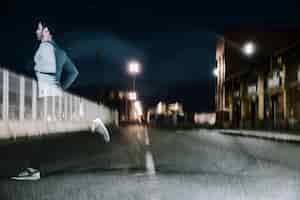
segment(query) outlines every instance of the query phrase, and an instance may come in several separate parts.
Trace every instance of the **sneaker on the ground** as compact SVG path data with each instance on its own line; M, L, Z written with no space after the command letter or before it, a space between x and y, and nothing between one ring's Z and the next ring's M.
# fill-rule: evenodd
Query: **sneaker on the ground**
M36 169L30 168L26 168L25 170L20 173L16 176L15 177L11 177L11 179L16 180L39 180L40 178L40 171Z

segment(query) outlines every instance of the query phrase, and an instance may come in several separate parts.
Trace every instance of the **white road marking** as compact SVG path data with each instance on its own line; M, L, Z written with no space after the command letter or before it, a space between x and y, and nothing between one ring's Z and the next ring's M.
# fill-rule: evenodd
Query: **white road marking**
M145 158L146 156L146 164L147 174L150 175L155 175L156 171L155 168L154 160L152 154L148 149L146 152Z
M147 128L145 128L145 142L146 146L150 146L150 142Z
M149 149L150 143L150 141L147 128L145 128L145 144L147 147L147 149L145 155L145 163L148 176L149 175L155 175L156 171L155 168L155 164L152 153L151 152Z

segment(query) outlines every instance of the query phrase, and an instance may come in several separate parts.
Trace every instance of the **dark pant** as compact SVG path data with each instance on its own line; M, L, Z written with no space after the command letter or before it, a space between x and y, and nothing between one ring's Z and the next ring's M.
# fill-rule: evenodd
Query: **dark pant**
M34 140L29 142L25 142L24 147L24 168L28 168L29 167L37 169L40 169L41 156L42 144L42 140L40 139L36 139Z

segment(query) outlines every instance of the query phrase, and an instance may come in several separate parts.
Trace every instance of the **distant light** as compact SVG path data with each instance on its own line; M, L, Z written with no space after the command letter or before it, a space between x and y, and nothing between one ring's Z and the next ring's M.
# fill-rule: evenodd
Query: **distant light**
M218 75L218 73L219 71L217 67L213 70L213 74L216 78Z
M119 91L118 94L119 99L124 99L124 95L125 97L124 92L120 91Z
M137 95L136 92L129 92L128 95L128 99L132 101L135 101L137 99Z
M172 104L169 104L169 110L175 112L181 112L182 110L182 105L177 102L176 102Z
M179 107L177 101L174 106L174 110L177 111L179 110Z
M161 114L165 113L166 111L166 105L164 103L160 102L159 102L156 109L156 113L160 115Z
M244 45L243 50L243 52L248 56L252 55L253 53L254 55L255 49L255 44L254 46L253 42L248 42Z
M129 74L136 75L140 73L140 63L136 61L130 61L128 65L128 70Z
M143 115L142 106L140 101L135 101L134 104L135 109L137 116L142 116Z

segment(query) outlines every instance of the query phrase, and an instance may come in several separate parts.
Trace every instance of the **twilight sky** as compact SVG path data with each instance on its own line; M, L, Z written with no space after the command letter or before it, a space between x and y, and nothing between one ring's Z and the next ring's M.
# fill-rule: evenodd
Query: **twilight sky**
M18 70L24 69L26 64L31 61L38 44L35 40L34 33L38 19L46 19L55 30L55 39L59 45L65 49L76 64L81 73L74 87L80 87L86 85L106 85L119 88L126 88L129 83L125 68L129 59L136 59L142 62L143 71L138 80L138 88L144 96L157 96L158 100L164 96L166 90L170 93L178 87L184 90L189 90L190 94L178 92L178 98L190 105L190 110L201 111L213 110L213 91L214 79L211 74L215 63L215 42L217 33L228 27L244 26L277 27L297 27L300 22L299 2L295 1L260 1L256 0L248 1L217 1L211 0L206 2L190 3L182 1L165 1L158 3L141 1L128 3L127 1L117 2L91 0L71 1L54 0L50 1L16 0L2 0L0 4L0 32L1 36L0 65L5 65ZM169 96L177 96L173 93Z

